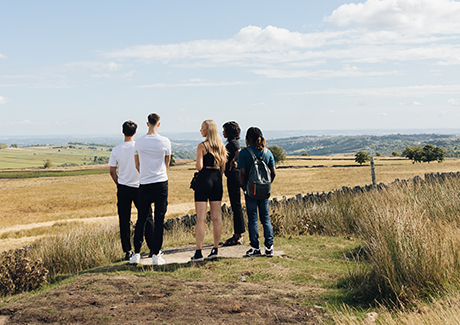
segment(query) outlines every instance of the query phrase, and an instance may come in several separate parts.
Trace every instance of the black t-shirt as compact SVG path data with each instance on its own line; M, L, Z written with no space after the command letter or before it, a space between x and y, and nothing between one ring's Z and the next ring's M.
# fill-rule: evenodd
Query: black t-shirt
M230 162L234 159L236 152L240 149L240 145L238 141L239 140L234 139L232 140L231 140L227 143L226 148L227 152L228 152L226 165L225 168L225 173L226 175L229 171L230 167Z

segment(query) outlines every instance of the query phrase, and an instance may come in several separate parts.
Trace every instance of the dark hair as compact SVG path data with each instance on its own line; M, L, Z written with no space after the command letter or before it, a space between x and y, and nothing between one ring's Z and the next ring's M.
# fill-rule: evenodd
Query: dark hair
M260 129L256 127L251 127L247 130L246 135L246 141L248 145L254 144L256 149L258 150L262 150L265 146L266 142Z
M125 121L122 126L122 131L125 136L133 136L136 132L137 128L137 124L134 122L130 120L126 121Z
M237 122L233 121L229 121L231 122L226 122L223 126L224 129L228 140L233 140L233 139L237 140L240 139L240 134L241 130Z
M160 121L160 117L159 115L155 113L152 113L148 115L148 119L149 125L150 123L153 127L154 126Z

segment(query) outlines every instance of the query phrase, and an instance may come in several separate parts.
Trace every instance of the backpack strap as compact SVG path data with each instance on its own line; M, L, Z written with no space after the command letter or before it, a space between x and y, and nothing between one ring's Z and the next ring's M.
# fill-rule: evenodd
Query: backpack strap
M267 150L266 146L263 150L261 157L256 157L254 151L248 146L247 148L253 160L255 161L259 159L263 161L265 157L267 152Z

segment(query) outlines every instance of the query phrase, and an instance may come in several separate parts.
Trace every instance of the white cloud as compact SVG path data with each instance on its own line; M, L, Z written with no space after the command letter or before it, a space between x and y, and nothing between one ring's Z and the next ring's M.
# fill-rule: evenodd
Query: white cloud
M21 120L23 121L12 122L8 124L13 125L43 125L49 125L49 123L38 122L34 122L29 120Z
M163 88L184 87L193 87L226 86L232 86L243 85L252 84L249 82L243 82L238 81L234 82L191 82L181 83L171 84L159 83L148 85L143 85L136 87L139 88Z
M411 102L402 102L398 104L401 106L418 106L423 105L419 102L415 101Z
M460 106L460 99L450 99L447 101L449 105L454 106Z
M355 96L395 97L414 96L424 97L434 95L458 94L460 91L460 85L423 85L421 86L393 87L369 88L341 89L332 88L330 89L282 94L283 95L332 95Z
M91 61L79 61L75 62L72 62L60 65L59 67L62 71L75 72L79 72L89 70L97 72L106 72L104 71L112 72L116 71L120 69L121 65L114 62L108 62L110 63L105 62Z
M0 96L0 105L6 104L7 103L11 101L7 98L2 96Z
M460 2L451 0L369 0L363 3L358 3L344 4L334 11L330 16L325 18L325 21L343 27L354 25L358 27L373 30L397 31L401 33L434 34L456 34L460 33Z
M0 59L5 59L8 57L6 56L1 53L0 54Z
M253 70L254 73L265 76L269 78L304 78L306 77L316 79L328 78L341 77L369 77L391 75L397 75L402 74L397 71L364 71L359 69L355 66L346 65L340 70L322 70L318 71L298 70L280 70L276 69L270 70Z
M446 28L444 35L432 35L428 33L412 34L406 34L398 29L388 30L349 29L333 32L327 31L312 33L305 33L293 32L286 29L269 26L263 28L255 26L243 27L233 38L218 40L206 39L174 44L159 45L155 44L141 45L100 53L107 58L115 60L127 60L131 59L140 60L148 63L156 61L178 67L194 68L224 66L246 66L269 70L287 70L279 67L296 68L313 67L328 63L332 60L341 60L345 63L355 62L370 63L379 63L392 61L407 62L433 60L432 64L448 65L455 64L460 64L460 46L457 41L460 32L460 28ZM333 22L338 19L337 15L343 11L341 7L326 20ZM447 3L452 7L460 6L460 2L441 0L443 4ZM349 6L378 6L370 0L364 4ZM388 2L397 2L406 3L402 0L388 0ZM434 1L422 0L433 6ZM438 16L441 24L447 21ZM409 13L410 5L403 7ZM299 77L303 77L301 71Z
M258 102L260 103L255 103L250 106L254 106L253 107L265 106L265 103L263 102Z

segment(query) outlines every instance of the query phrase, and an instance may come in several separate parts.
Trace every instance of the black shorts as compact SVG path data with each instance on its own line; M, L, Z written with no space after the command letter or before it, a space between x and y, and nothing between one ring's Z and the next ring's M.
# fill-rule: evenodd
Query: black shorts
M206 202L209 200L210 202L217 201L221 201L223 194L222 177L221 173L219 169L213 169L203 168L199 173L196 181L195 192L195 202Z

